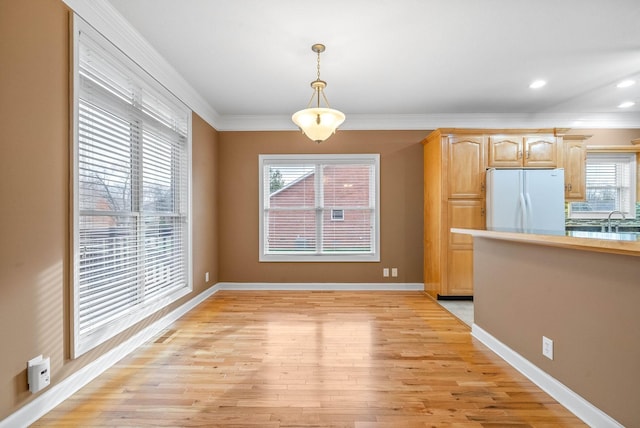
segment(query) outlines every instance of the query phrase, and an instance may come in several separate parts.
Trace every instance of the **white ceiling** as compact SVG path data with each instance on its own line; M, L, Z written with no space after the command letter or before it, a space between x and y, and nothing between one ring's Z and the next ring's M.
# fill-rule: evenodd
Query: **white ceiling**
M496 126L499 122L507 126L629 127L640 128L640 0L321 0L109 0L118 12L163 56L220 117L222 129L296 129L289 120L290 114L306 106L312 92L309 83L316 78L316 57L310 48L313 43L324 43L328 49L321 56L321 78L329 83L325 92L332 106L348 115L343 129L391 129L406 128L429 129L440 126ZM548 80L547 87L532 91L527 85L536 79ZM630 77L638 83L627 89L618 89L615 84ZM636 105L626 110L617 107L622 101L635 101Z

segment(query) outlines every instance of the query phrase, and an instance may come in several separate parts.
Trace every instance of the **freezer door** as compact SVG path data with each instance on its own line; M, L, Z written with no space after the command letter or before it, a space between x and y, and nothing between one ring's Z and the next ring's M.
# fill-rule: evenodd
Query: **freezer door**
M525 199L527 207L527 218L526 231L531 232L564 232L565 228L564 183L564 169L554 169L550 170L524 170L524 187Z
M488 169L486 179L487 187L487 228L492 230L515 231L523 231L523 208L524 198L522 193L523 183L523 170L506 170Z

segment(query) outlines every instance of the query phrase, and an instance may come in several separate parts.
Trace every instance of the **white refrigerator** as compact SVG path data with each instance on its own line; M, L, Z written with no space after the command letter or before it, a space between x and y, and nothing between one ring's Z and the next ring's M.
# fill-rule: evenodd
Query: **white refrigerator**
M564 185L564 169L488 169L486 177L487 191L487 229L495 230L550 234L563 234L565 230Z

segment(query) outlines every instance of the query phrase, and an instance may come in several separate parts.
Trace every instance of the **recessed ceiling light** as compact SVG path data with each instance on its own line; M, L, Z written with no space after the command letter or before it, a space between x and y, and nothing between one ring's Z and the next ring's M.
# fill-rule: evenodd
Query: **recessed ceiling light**
M627 108L631 107L635 105L635 102L629 101L625 102L624 102L619 105L618 104L618 108Z
M529 88L533 89L537 89L541 88L546 85L547 82L543 80L534 80L529 86Z
M618 88L626 88L632 86L636 83L634 80L628 79L620 82L615 86Z

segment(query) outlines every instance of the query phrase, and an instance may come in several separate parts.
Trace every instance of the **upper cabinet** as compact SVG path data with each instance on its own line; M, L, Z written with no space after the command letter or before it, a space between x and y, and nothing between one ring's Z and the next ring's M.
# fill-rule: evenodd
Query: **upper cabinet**
M564 138L564 158L565 180L565 199L569 201L578 201L585 200L586 196L586 173L585 169L586 161L586 140L591 136L583 135L566 135Z
M520 167L539 168L555 168L560 164L559 159L559 147L561 147L561 139L553 135L536 135L532 136L522 135L493 135L489 137L488 150L488 166L495 168L516 168Z
M448 144L444 146L448 153L447 159L448 163L448 198L484 198L484 185L486 165L485 160L485 138L481 135L479 136L448 136Z
M559 144L558 137L552 136L535 136L533 137L525 137L525 150L523 166L528 167L554 168L559 166L559 151L561 147L561 138Z
M489 150L488 163L489 167L522 167L523 160L522 162L523 136L511 136L499 135L497 136L489 136Z

